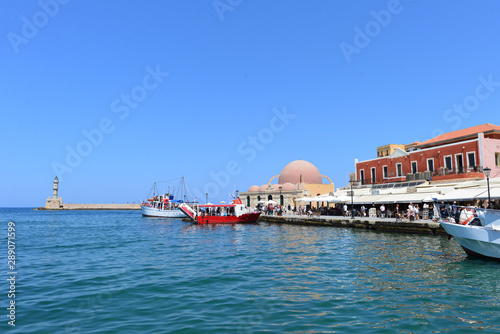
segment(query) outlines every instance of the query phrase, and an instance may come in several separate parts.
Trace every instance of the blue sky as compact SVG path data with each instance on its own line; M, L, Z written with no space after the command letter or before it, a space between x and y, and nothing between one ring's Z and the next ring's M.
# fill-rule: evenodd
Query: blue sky
M183 176L200 197L209 192L210 201L226 200L234 188L244 192L253 184L263 185L288 163L299 158L313 163L339 187L346 185L346 173L354 171L354 160L375 158L377 146L426 140L438 134L488 122L499 125L500 87L500 3L495 1L290 1L219 0L215 1L117 1L43 0L39 1L3 1L0 5L0 89L2 96L0 143L0 206L42 206L51 192L53 176L60 176L60 194L65 202L82 203L136 202L146 196L153 182Z

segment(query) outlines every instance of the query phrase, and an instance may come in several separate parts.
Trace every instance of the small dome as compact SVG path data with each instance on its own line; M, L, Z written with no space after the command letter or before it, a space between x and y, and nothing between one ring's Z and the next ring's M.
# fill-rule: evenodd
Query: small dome
M279 191L279 189L280 185L278 184L272 184L271 186L273 190L275 190Z
M258 192L259 190L259 186L255 185L251 186L248 190L248 192Z
M296 189L296 186L291 183L286 183L281 185L283 191L287 191Z
M297 160L290 163L284 167L279 176L279 182L277 182L281 184L290 183L295 184L300 183L302 174L302 182L306 183L317 184L322 184L322 177L317 167L310 163L306 161L302 160Z
M261 186L260 186L258 190L260 192L264 192L268 187L268 185L266 184Z

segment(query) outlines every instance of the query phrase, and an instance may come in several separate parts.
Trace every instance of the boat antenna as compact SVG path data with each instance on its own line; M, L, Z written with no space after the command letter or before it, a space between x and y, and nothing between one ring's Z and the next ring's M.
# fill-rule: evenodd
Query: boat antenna
M156 182L155 182L150 189L150 190L147 196L146 195L146 199L150 198L151 193L153 193L153 196L157 195L156 194L157 189Z

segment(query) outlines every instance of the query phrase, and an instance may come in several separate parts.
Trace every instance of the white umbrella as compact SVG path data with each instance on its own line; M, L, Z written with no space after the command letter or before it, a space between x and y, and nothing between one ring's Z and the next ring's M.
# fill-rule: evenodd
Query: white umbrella
M270 200L265 203L270 204L276 204L278 203L272 200Z

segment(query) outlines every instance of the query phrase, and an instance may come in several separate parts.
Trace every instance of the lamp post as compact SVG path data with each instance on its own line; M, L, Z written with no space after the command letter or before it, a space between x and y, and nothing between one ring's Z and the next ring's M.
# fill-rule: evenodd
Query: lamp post
M208 193L206 193L206 204L208 204Z
M355 182L351 180L350 183L351 181L351 219L354 219L354 215L353 198L353 182Z
M282 186L279 186L280 198L280 205L283 206L283 202L282 193L281 194L282 190Z
M487 167L483 169L483 171L487 179L488 196L488 207L490 207L490 193L489 178L491 171L491 169Z

